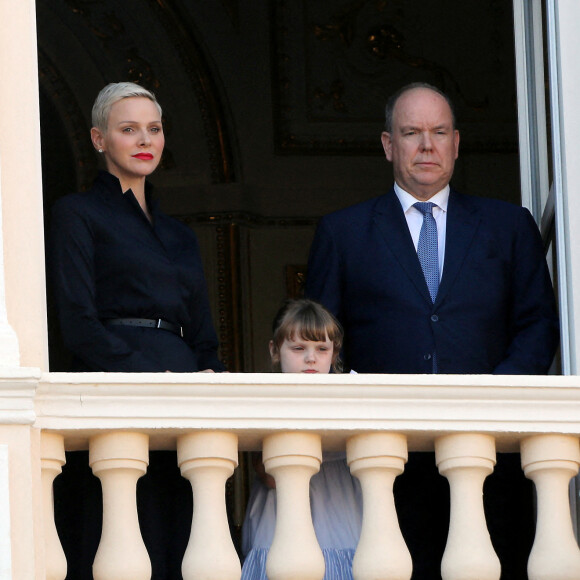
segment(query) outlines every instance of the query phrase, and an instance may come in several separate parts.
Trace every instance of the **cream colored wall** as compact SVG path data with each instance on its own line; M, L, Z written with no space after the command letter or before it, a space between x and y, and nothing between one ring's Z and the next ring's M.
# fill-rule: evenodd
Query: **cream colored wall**
M5 579L11 578L12 570L10 523L10 518L0 518L0 578ZM9 513L10 505L9 482L9 457L7 445L3 444L0 447L0 513L4 514Z
M9 525L11 532L11 556L12 578L29 579L44 577L44 545L41 531L42 521L40 474L39 431L32 428L34 388L29 388L26 377L40 372L25 367L48 369L45 288L42 198L40 148L40 125L38 105L38 83L35 2L0 0L0 22L2 26L0 37L0 121L0 188L2 208L2 234L4 250L4 273L7 320L15 333L11 333L4 320L0 320L0 336L9 340L0 342L0 445L6 446L8 459L8 492L10 503ZM8 356L12 348L19 348L19 357Z
M0 146L1 180L5 271L8 320L17 333L20 346L20 359L23 366L48 369L44 261L43 222L40 147L40 125L38 101L38 83L35 4L33 0L14 2L10 0L0 0L0 22L3 26L0 38Z
M40 431L27 425L0 425L0 445L6 445L8 452L8 476L10 507L10 515L12 576L5 578L24 579L43 578L44 560L44 541L42 533L42 514L39 441Z

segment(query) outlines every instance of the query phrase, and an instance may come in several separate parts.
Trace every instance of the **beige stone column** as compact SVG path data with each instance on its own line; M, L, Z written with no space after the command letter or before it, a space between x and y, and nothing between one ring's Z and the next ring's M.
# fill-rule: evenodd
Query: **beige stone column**
M472 434L456 434L440 437L435 442L436 460L440 473L448 479L450 488L450 525L447 543L441 566L442 580L496 580L500 578L501 572L500 562L493 548L486 523L483 504L483 484L485 479L493 470L495 463L495 441L491 435Z
M6 306L6 285L4 255L2 212L2 160L0 156L0 367L16 367L20 366L20 359L18 339L15 332L8 322Z
M265 438L263 444L263 460L266 471L274 477L276 483L277 517L273 542L267 558L266 572L270 580L321 580L325 572L324 558L315 534L311 514L309 496L309 483L312 476L319 471L322 458L320 435L305 433L290 432L271 435Z
M101 480L103 499L103 524L100 542L93 565L93 576L95 580L149 580L152 572L149 557L140 532L137 510L136 493L137 480L146 472L148 461L148 436L140 433L126 432L109 432L91 438L89 444L89 462L94 474Z
M533 436L523 440L521 446L521 458L524 471L527 477L534 481L537 494L537 520L535 540L528 563L528 576L530 580L580 580L580 551L574 536L570 512L568 489L570 479L578 473L580 462L580 448L578 438L573 436L549 434Z
M225 432L206 431L187 434L180 437L177 444L178 462L182 475L190 481L192 486L194 505L191 535L182 565L183 580L235 580L240 578L241 566L229 531L225 500L225 485L238 463L237 446L237 435Z
M54 508L53 485L54 480L61 472L66 461L65 457L64 438L58 434L43 432L41 436L41 466L43 493L43 507L46 575L46 580L63 580L67 573L67 562L56 528L54 517Z
M6 302L8 322L18 336L21 365L27 367L48 368L46 315L43 220L38 82L35 4L33 0L0 0L0 22L3 26L0 38L0 139L2 226L6 289Z
M9 470L8 446L4 444L0 444L0 513L4 514L0 519L0 578L12 578L12 556L10 516Z
M353 561L353 575L356 580L408 580L412 573L412 563L411 556L401 533L396 512L393 493L394 479L403 472L407 457L407 445L405 436L393 433L371 433L351 437L347 442L347 460L352 474L360 480L363 497L363 520L360 540Z
M0 525L0 531L9 530L11 536L0 541L0 554L3 546L9 547L11 554L8 564L11 568L11 579L31 579L40 580L45 578L44 554L45 550L43 526L43 506L40 449L40 433L28 425L12 424L0 424L0 446L7 448L7 473L0 471L3 481L0 485L1 488L8 484L7 495L11 509L0 511L0 517L3 521ZM0 395L0 412L7 401ZM0 500L5 499L0 489Z

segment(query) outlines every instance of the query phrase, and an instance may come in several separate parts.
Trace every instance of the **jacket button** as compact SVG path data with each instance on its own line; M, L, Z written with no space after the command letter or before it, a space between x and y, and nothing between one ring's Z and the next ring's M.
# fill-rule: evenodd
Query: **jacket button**
M431 321L433 322L437 322L439 319L438 315L435 315L435 314L431 316Z
M430 353L428 353L424 355L424 360L428 361L429 360L433 357L432 356Z

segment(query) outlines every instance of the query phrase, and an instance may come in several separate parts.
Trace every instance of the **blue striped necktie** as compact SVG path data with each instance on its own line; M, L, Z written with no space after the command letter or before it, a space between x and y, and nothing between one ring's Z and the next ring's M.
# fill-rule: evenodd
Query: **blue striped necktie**
M439 285L439 274L438 241L437 226L432 213L433 208L436 204L429 202L418 202L412 205L423 214L423 221L419 237L417 252L418 256L433 304L435 301Z
M429 202L418 202L413 205L423 214L423 222L420 232L417 251L419 259L429 291L432 302L434 303L436 298L439 284L438 236L436 223L432 213L433 208L436 204ZM432 358L432 371L435 375L438 371L437 353L433 351Z

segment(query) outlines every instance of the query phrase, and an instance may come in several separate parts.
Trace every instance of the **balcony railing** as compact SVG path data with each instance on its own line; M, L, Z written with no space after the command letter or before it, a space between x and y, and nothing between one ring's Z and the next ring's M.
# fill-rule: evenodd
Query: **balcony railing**
M324 572L310 517L307 481L319 468L322 450L346 450L351 472L361 480L364 508L363 527L353 566L355 579L409 579L413 565L397 521L392 492L394 479L403 471L408 451L435 450L439 472L449 480L451 503L449 535L442 563L443 579L500 579L500 565L487 532L482 499L483 481L494 469L496 452L521 451L523 472L535 483L537 495L537 522L535 540L527 568L530 579L580 579L580 551L574 535L569 504L569 482L580 466L580 380L576 377L532 377L385 375L328 375L315 377L283 374L43 374L21 368L0 375L0 423L8 451L15 445L6 433L25 428L39 435L39 458L11 456L8 471L18 470L20 462L33 463L30 493L44 503L43 528L34 532L34 548L21 545L22 528L13 529L4 550L12 555L12 574L15 579L22 551L34 550L37 577L56 579L66 576L66 563L54 524L51 487L65 460L64 450L89 449L92 471L101 481L104 499L102 536L93 568L95 579L137 580L151 577L150 561L139 531L136 507L136 481L147 469L149 450L176 448L181 474L191 482L195 500L191 537L182 566L184 578L234 579L240 576L240 564L229 533L224 498L224 484L237 465L238 451L263 449L265 468L276 478L279 518L267 566L270 579L321 578ZM27 497L10 489L11 523ZM2 472L2 456L0 452L0 503L4 481L12 482L11 473ZM35 483L35 470L42 466L42 482Z

